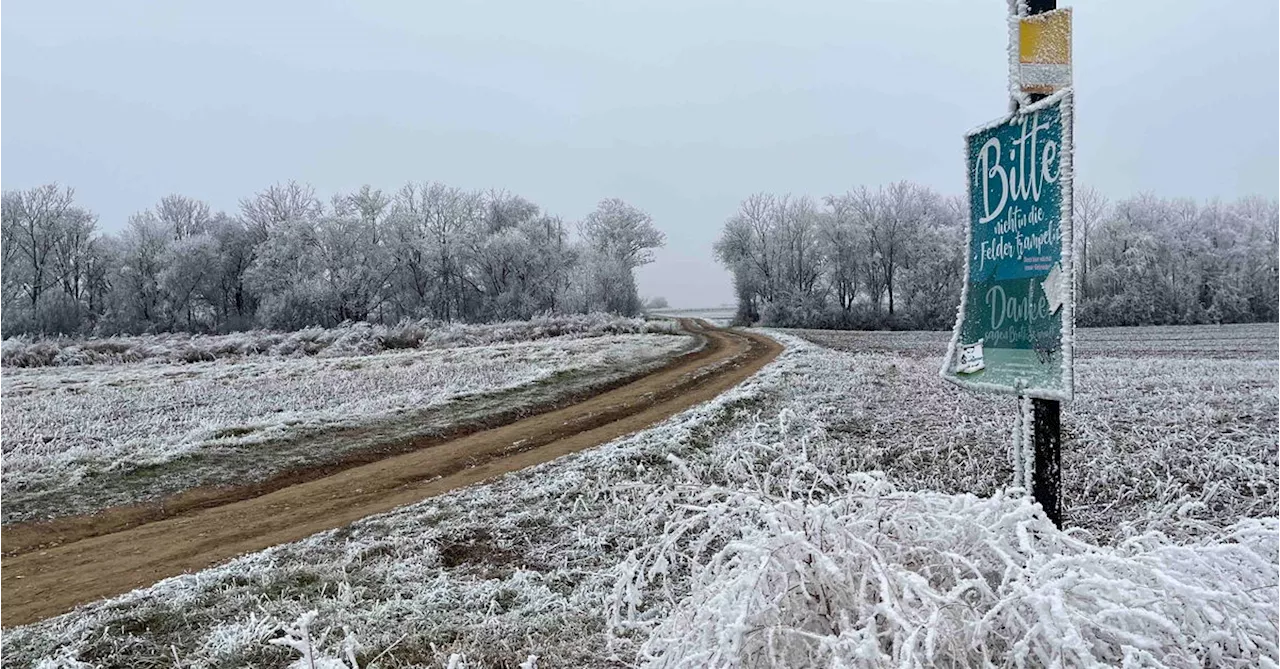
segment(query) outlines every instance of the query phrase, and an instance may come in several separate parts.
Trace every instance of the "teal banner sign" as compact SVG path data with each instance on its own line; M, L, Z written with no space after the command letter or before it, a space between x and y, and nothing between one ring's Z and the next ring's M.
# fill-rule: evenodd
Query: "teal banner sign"
M964 289L952 340L942 372L943 377L966 388L1061 400L1070 399L1073 391L1072 360L1074 277L1071 249L1072 123L1071 92L1069 88L966 136L969 225Z

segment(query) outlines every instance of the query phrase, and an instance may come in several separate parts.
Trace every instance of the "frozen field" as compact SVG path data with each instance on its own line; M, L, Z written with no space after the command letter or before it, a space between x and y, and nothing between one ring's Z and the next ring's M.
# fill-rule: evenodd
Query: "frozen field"
M1240 515L1276 515L1277 411L1277 327L1273 324L1254 325L1078 329L1076 359L1077 397L1063 409L1063 480L1068 522L1105 542L1154 528L1178 536L1196 533L1204 521L1219 527ZM1011 442L1013 399L958 392L935 381L950 334L926 332L885 333L875 332L792 331L819 344L854 353L861 368L876 372L874 395L852 393L829 424L833 430L847 432L861 443L878 445L866 467L896 472L914 486L953 492L993 493L1012 476L1006 459L992 465L985 444ZM903 445L904 435L925 448Z
M697 318L705 320L719 326L728 327L736 316L736 307L711 307L709 308L675 309L659 309L653 312L657 315L673 318Z
M5 631L5 666L255 666L283 666L310 653L329 667L518 666L569 667L609 665L710 666L1277 666L1277 611L1276 362L1273 327L1242 331L1258 341L1228 351L1197 343L1192 353L1151 355L1150 341L1113 338L1105 352L1080 359L1078 400L1066 408L1064 471L1069 531L1059 532L1007 484L1012 399L977 398L937 379L938 356L919 349L917 333L884 336L868 347L862 334L805 333L855 350L830 350L781 333L789 349L746 384L664 423L608 445L182 577L34 625ZM904 354L882 344L902 336Z
M544 316L528 320L477 324L408 321L395 325L379 325L355 321L332 328L311 327L293 332L254 330L221 335L174 333L84 339L64 338L34 339L19 337L4 340L0 348L0 362L5 368L80 365L150 361L180 363L258 357L343 356L366 355L390 350L413 349L435 349L535 341L563 336L586 337L619 334L672 333L676 325L671 321L621 317L602 313Z
M441 409L467 397L486 396L531 384L562 385L592 376L599 381L659 362L691 346L690 338L659 334L607 334L589 337L564 336L527 342L441 348L398 349L366 355L339 355L350 347L329 347L322 356L256 354L223 357L212 362L174 363L159 355L131 363L6 368L3 377L4 522L91 511L110 505L142 500L208 483L246 483L286 469L331 460L367 441L348 430L342 439L320 439L335 429L378 426L380 438L406 436L387 431L390 424L407 423L403 430L422 430L451 417ZM511 402L530 402L537 397L508 397Z
M1231 325L1165 326L1100 328L1080 328L1076 329L1075 358L1102 357L1132 358L1136 357L1202 359L1235 359L1264 361L1276 359L1280 341L1277 324L1235 324ZM823 345L854 352L882 352L914 357L943 357L951 336L951 331L862 331L796 330L796 334Z

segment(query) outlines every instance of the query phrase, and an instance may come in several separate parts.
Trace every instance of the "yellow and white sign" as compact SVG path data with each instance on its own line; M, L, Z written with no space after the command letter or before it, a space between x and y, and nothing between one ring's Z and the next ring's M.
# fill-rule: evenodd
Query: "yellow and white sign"
M1018 24L1019 56L1017 72L1018 82L1022 92L1029 94L1051 94L1071 85L1071 8L1064 8L1030 16L1021 17Z

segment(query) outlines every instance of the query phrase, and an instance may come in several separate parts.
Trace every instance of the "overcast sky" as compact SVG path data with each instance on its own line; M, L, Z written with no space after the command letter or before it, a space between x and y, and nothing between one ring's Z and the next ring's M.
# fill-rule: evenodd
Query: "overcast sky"
M393 191L408 180L434 180L471 189L506 188L571 221L583 217L601 198L620 197L651 213L669 243L639 275L641 294L665 296L678 308L731 302L729 275L712 259L711 244L742 198L756 191L820 195L908 178L950 194L963 191L962 134L1007 110L1005 2L723 1L346 3L296 2L10 2L0 16L0 131L3 189L23 188L54 181L73 186L106 230L120 230L129 215L176 191L234 212L238 199L279 180L310 182L323 197L368 183ZM1074 4L1077 180L1119 198L1142 191L1199 198L1278 194L1278 98L1277 1L1199 2L1087 0Z

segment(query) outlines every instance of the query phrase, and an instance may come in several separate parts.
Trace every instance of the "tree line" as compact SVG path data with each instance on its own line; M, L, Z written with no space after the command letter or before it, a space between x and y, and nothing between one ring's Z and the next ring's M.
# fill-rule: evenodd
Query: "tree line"
M310 186L291 182L271 186L240 201L238 213L215 212L206 202L175 194L130 217L120 234L104 234L97 229L98 216L75 202L73 189L55 184L4 192L0 206L3 334L106 334L168 331L223 332L258 327L288 330L356 321L387 323L423 318L451 321L526 319L538 314L605 311L632 316L641 310L633 270L649 261L666 240L646 213L618 199L607 199L573 227L526 199L503 191L474 192L435 183L411 183L391 193L369 186L322 201Z
M745 199L725 224L715 247L717 259L732 272L737 301L737 322L786 327L869 329L944 329L952 327L962 287L966 216L964 198L943 196L924 186L902 181L882 188L860 188L820 199L758 193ZM1277 231L1280 227L1280 207L1276 200L1250 196L1230 203L1141 195L1112 203L1094 188L1077 191L1073 215L1078 273L1077 320L1083 326L1252 322L1277 320L1279 271Z

